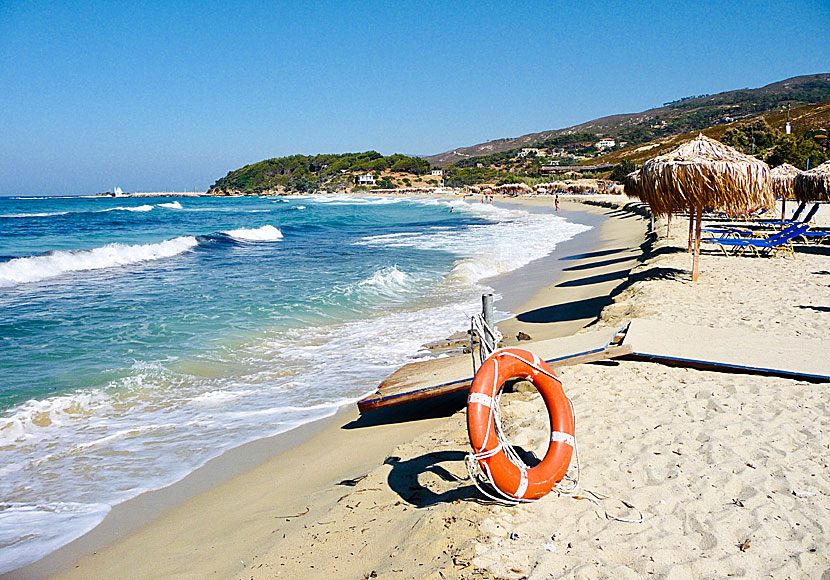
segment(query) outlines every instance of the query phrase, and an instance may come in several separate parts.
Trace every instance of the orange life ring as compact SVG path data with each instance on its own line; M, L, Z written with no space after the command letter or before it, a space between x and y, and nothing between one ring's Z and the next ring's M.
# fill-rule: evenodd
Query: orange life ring
M575 445L574 435L575 431L573 412L560 382L547 364L532 353L518 349L505 349L496 352L485 361L474 377L467 403L467 420L469 437L477 460L499 490L516 499L537 499L549 493L563 478L567 472ZM541 394L547 408L551 430L551 440L544 459L536 466L526 469L517 466L507 457L496 436L493 414L494 401L506 380L520 377L531 381ZM547 372L549 376L533 367L530 363Z

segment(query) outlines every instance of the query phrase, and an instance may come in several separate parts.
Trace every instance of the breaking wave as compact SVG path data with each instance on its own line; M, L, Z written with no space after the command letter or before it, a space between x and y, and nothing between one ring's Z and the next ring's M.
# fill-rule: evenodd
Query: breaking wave
M223 233L235 239L245 241L275 241L283 239L283 234L279 229L271 225L266 225L258 228L244 229L246 228L224 231Z
M38 256L18 258L0 264L0 288L52 278L66 273L102 269L133 264L175 256L195 247L198 243L195 237L183 236L157 243L138 245L129 245L118 243L113 243L90 250L66 251L57 251Z
M121 206L99 210L101 212L119 211L142 212L147 212L153 210L153 205L141 205L139 206Z
M44 217L64 215L71 213L67 211L63 211L61 212L55 212L33 213L24 213L10 214L0 215L0 217L5 218L23 218Z

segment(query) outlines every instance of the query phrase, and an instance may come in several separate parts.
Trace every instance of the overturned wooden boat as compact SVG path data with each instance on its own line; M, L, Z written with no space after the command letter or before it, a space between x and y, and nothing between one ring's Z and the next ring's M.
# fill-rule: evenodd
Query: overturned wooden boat
M357 406L361 412L412 401L419 400L469 389L474 375L470 354L466 354L411 363L402 367L381 382L376 392L359 401ZM603 329L566 337L537 341L528 344L535 354L553 368L615 358L632 352L631 347L619 344L623 336L613 329Z
M635 319L619 330L609 328L585 332L571 336L528 343L527 347L552 368L617 358L644 361L711 371L756 374L817 382L830 382L830 361L826 356L826 344L821 340L782 336L743 328L716 328L695 326L660 320ZM382 382L376 392L359 401L358 406L361 412L397 404L429 398L469 389L474 375L470 355L460 355L407 364L393 373ZM743 347L738 351L734 347L737 343Z

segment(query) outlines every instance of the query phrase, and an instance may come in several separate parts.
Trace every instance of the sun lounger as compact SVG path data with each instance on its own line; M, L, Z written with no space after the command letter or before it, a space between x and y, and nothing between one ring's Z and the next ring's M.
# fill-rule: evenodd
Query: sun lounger
M732 255L741 255L748 250L758 257L766 256L773 257L780 251L786 251L791 253L794 258L795 256L791 241L803 235L810 227L805 224L794 224L779 232L764 239L748 238L727 239L723 238L702 238L702 242L716 244L726 255L730 255L726 248L732 248Z
M802 202L799 206L793 216L790 220L758 220L758 223L762 223L766 226L783 227L794 224L809 224L819 209L819 204L815 203L803 220L798 221L798 217L806 206L806 203Z
M731 238L742 238L751 237L753 234L752 230L738 228L724 227L722 228L704 228L700 231L707 234L712 234L717 237L722 239Z
M801 236L807 243L814 243L817 245L830 241L830 231L824 230L810 230L802 233Z

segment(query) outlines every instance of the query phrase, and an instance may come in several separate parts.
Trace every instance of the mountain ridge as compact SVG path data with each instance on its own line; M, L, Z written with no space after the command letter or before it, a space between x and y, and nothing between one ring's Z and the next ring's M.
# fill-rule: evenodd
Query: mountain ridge
M589 132L627 140L633 145L709 127L720 117L733 120L756 116L787 105L794 106L819 102L830 99L830 72L792 77L753 89L736 89L715 94L684 98L641 112L609 115L564 128L531 133L513 138L504 138L455 149L423 158L436 166L446 166L466 158L483 156L535 145L556 136L581 132Z

